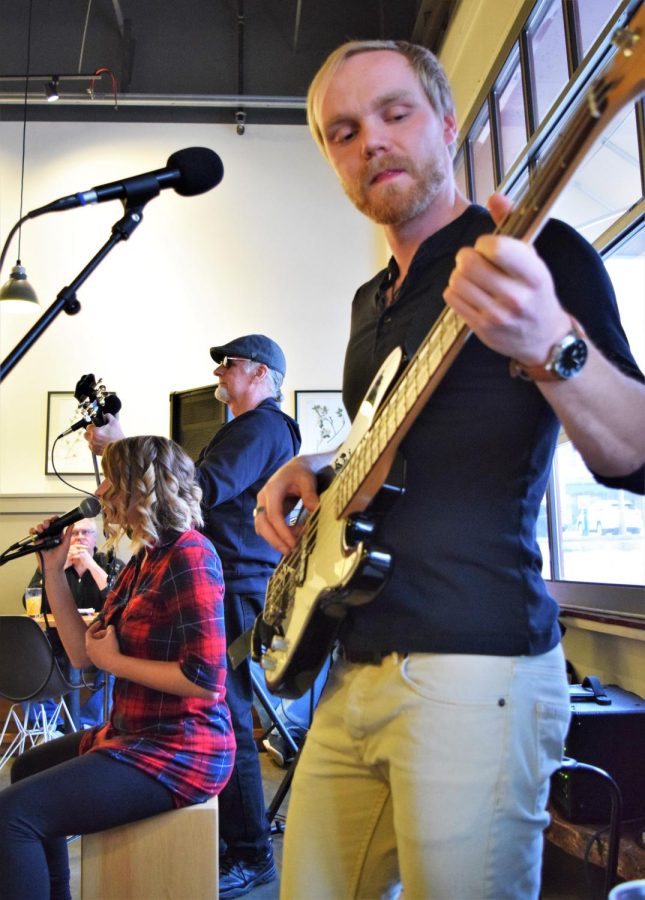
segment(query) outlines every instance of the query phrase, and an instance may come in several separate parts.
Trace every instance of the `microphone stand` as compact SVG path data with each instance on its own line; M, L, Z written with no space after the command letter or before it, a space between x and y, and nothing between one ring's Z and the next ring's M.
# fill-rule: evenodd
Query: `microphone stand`
M124 202L125 215L112 226L110 238L83 269L70 285L63 288L54 302L43 314L0 365L0 382L4 379L62 310L72 316L80 311L81 306L76 296L76 292L114 247L123 240L127 240L143 219L142 210L150 196L144 196Z

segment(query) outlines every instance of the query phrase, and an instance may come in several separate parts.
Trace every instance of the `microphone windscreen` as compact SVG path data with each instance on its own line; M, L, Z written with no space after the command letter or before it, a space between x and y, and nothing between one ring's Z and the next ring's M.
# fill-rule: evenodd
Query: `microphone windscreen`
M105 399L104 404L102 409L103 413L108 413L115 416L120 410L122 406L120 399L114 394L108 394Z
M93 518L101 511L101 505L98 499L94 496L89 496L81 501L79 505L79 509L83 514L83 518Z
M192 196L206 192L219 184L223 177L224 171L223 164L219 156L209 148L199 147L194 147L177 151L168 158L167 163L168 168L178 169L181 177L173 189L182 196Z

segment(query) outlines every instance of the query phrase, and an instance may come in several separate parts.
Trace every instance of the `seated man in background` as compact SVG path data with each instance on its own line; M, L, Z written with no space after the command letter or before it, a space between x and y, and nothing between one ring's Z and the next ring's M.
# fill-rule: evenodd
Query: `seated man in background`
M73 535L65 566L65 575L77 608L82 609L93 609L97 612L101 610L108 591L108 579L110 573L113 581L124 565L115 557L111 561L108 555L97 550L97 524L95 519L82 519L73 525ZM51 611L43 585L42 574L39 561L38 566L27 588L43 588L42 603L42 612L50 615ZM110 564L115 568L109 573Z
M85 518L73 525L71 542L65 565L65 576L77 608L100 612L110 587L123 567L123 563L116 557L97 550L98 525L96 519ZM103 690L99 690L104 680L104 673L98 672L95 682L95 690L81 707L79 719L81 727L99 724L103 721ZM44 587L39 559L38 566L27 588L42 588L42 613L50 616L51 610ZM69 663L59 642L52 634L52 629L48 626L48 634L65 672L69 669ZM51 713L55 705L53 701L45 701L46 712ZM113 679L109 678L107 683L110 691Z

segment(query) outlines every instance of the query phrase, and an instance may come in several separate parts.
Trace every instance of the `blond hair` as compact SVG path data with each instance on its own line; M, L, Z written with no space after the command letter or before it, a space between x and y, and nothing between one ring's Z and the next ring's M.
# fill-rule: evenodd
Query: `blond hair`
M322 151L326 154L320 118L320 111L325 92L331 80L346 60L353 56L368 52L379 51L388 51L397 52L405 58L415 73L434 111L442 118L447 115L454 115L454 104L451 89L445 71L434 54L425 47L403 41L383 40L349 41L336 49L329 55L314 77L310 85L307 97L307 120L314 139Z
M102 498L108 532L107 547L113 546L126 532L137 551L141 546L150 547L158 542L163 532L172 531L182 532L201 525L203 521L200 505L202 493L194 479L195 469L192 461L178 444L166 438L155 436L139 436L120 440L107 445L102 458L104 474L109 484Z

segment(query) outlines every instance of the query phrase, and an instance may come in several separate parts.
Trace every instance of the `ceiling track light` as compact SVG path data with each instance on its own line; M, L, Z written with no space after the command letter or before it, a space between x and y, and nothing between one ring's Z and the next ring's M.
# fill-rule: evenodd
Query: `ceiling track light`
M46 85L45 90L45 94L48 102L54 102L59 100L59 92L58 88L59 82L59 77L55 75L51 79Z
M29 95L26 87L40 81L43 86L42 92L38 96L45 96L48 102L53 102L61 99L60 88L65 82L87 82L86 92L90 99L94 100L96 84L106 75L110 78L111 90L114 100L114 108L118 108L118 80L109 67L101 67L90 73L84 73L44 75L35 74L19 75L0 75L0 84L25 81L25 101L34 102L35 98L33 94ZM61 101L65 102L65 93Z

